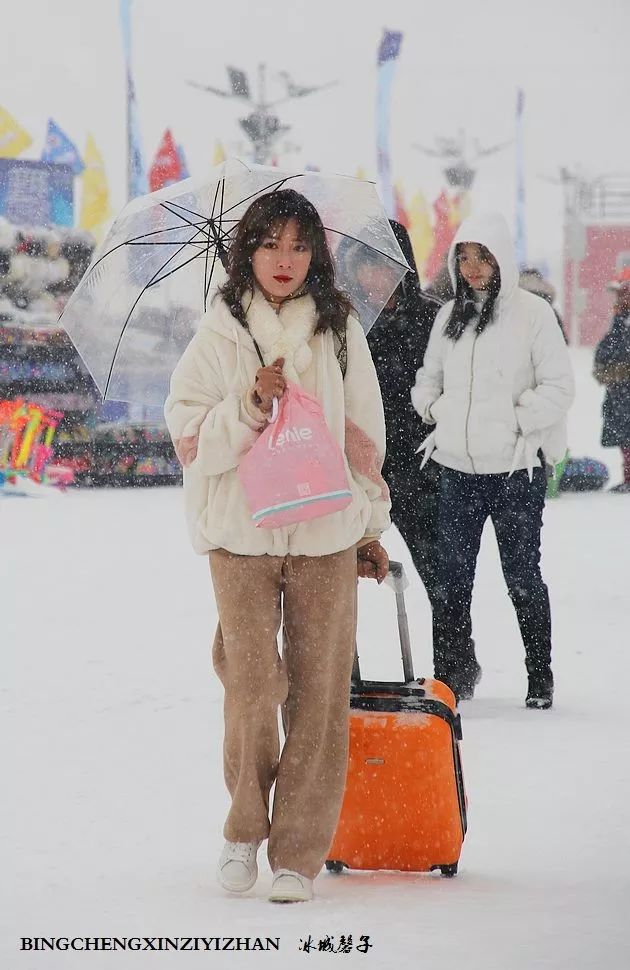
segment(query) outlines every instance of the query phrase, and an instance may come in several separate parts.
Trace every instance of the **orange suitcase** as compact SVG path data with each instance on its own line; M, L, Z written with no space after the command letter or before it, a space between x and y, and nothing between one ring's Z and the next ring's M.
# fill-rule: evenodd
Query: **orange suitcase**
M341 872L344 867L363 870L441 871L444 876L455 876L466 829L466 801L460 753L461 724L453 693L446 685L436 680L414 678L404 595L406 579L401 563L391 563L388 582L396 592L399 630L405 681L400 683L362 681L356 657L350 695L350 748L346 788L339 821L326 865L328 871Z

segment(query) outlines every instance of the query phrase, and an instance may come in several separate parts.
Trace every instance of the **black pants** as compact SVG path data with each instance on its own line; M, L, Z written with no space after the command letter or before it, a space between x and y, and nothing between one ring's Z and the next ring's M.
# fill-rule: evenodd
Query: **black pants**
M428 493L414 492L400 493L391 491L392 503L391 517L409 550L412 560L425 588L433 611L438 589L438 514L440 497L438 493Z
M436 484L435 492L422 491L418 488L413 489L390 487L392 501L391 518L408 548L415 568L425 588L432 611L432 629L435 667L435 644L440 642L440 627L436 625L436 606L440 607L439 594L438 554L440 497L439 484L440 466L435 465L433 474ZM471 639L466 653L474 658L474 643Z
M471 638L471 603L477 557L485 520L490 517L494 526L504 575L510 597L514 605L525 650L526 665L529 671L543 671L549 667L551 655L551 623L548 591L540 572L540 537L546 485L543 468L535 468L531 484L525 470L517 471L510 477L506 474L473 475L444 468L442 472L439 509L438 586L434 608L434 653L436 677L452 685L465 682L475 661Z

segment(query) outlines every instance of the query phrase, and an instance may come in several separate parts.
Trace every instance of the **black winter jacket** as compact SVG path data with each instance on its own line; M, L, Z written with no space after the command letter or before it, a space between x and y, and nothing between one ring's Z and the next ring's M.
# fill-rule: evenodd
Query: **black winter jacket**
M603 426L601 443L605 447L613 447L630 448L630 315L614 314L611 328L596 348L594 375L599 382L605 385L607 389L603 407Z
M410 272L395 293L396 305L393 309L383 311L369 332L367 338L377 372L382 395L386 422L387 450L383 473L392 494L394 520L397 498L419 492L436 492L439 469L431 462L420 472L421 457L415 452L432 428L424 424L411 403L411 389L414 385L417 371L422 365L433 323L441 304L422 293L417 275ZM400 224L392 222L392 226L408 264L416 268L408 235Z

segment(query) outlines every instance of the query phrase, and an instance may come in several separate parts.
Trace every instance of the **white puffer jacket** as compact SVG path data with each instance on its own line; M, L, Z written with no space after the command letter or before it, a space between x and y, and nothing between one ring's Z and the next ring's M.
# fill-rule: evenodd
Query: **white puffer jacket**
M437 426L424 444L425 458L430 454L438 463L459 471L476 474L503 473L525 468L541 465L536 453L541 448L547 460L556 464L566 453L566 414L574 396L574 382L567 347L553 310L544 299L518 288L518 274L512 241L505 221L499 214L467 218L460 227L448 254L448 266L454 288L456 284L455 249L458 242L478 242L487 247L497 260L501 276L501 289L495 304L494 318L480 335L475 332L476 315L456 342L446 337L443 332L454 302L446 303L435 319L423 366L418 372L411 400L424 422Z
M259 345L267 365L279 357L285 357L284 376L295 381L320 401L330 430L346 454L346 465L353 501L345 510L278 530L254 527L237 471L240 460L248 452L267 423L265 417L252 405L251 392L260 363L250 334L232 315L222 298L216 297L172 375L170 393L165 405L166 422L173 439L199 434L198 456L184 472L186 516L194 549L201 555L216 547L243 555L325 555L341 551L366 538L377 537L389 526L389 493L380 473L385 451L385 428L379 385L365 336L359 322L350 316L347 323L347 369L344 381L331 331L314 335L318 315L310 294L285 302L278 316L258 291L243 302L250 330Z

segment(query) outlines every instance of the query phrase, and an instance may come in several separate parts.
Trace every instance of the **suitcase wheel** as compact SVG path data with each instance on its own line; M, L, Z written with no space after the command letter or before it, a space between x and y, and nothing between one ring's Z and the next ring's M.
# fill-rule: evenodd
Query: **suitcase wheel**
M452 878L457 874L458 870L458 863L453 864L445 865L440 866L440 871L443 877L448 878Z
M336 860L327 860L325 864L327 871L337 874L341 873L344 868L344 863L340 861Z

